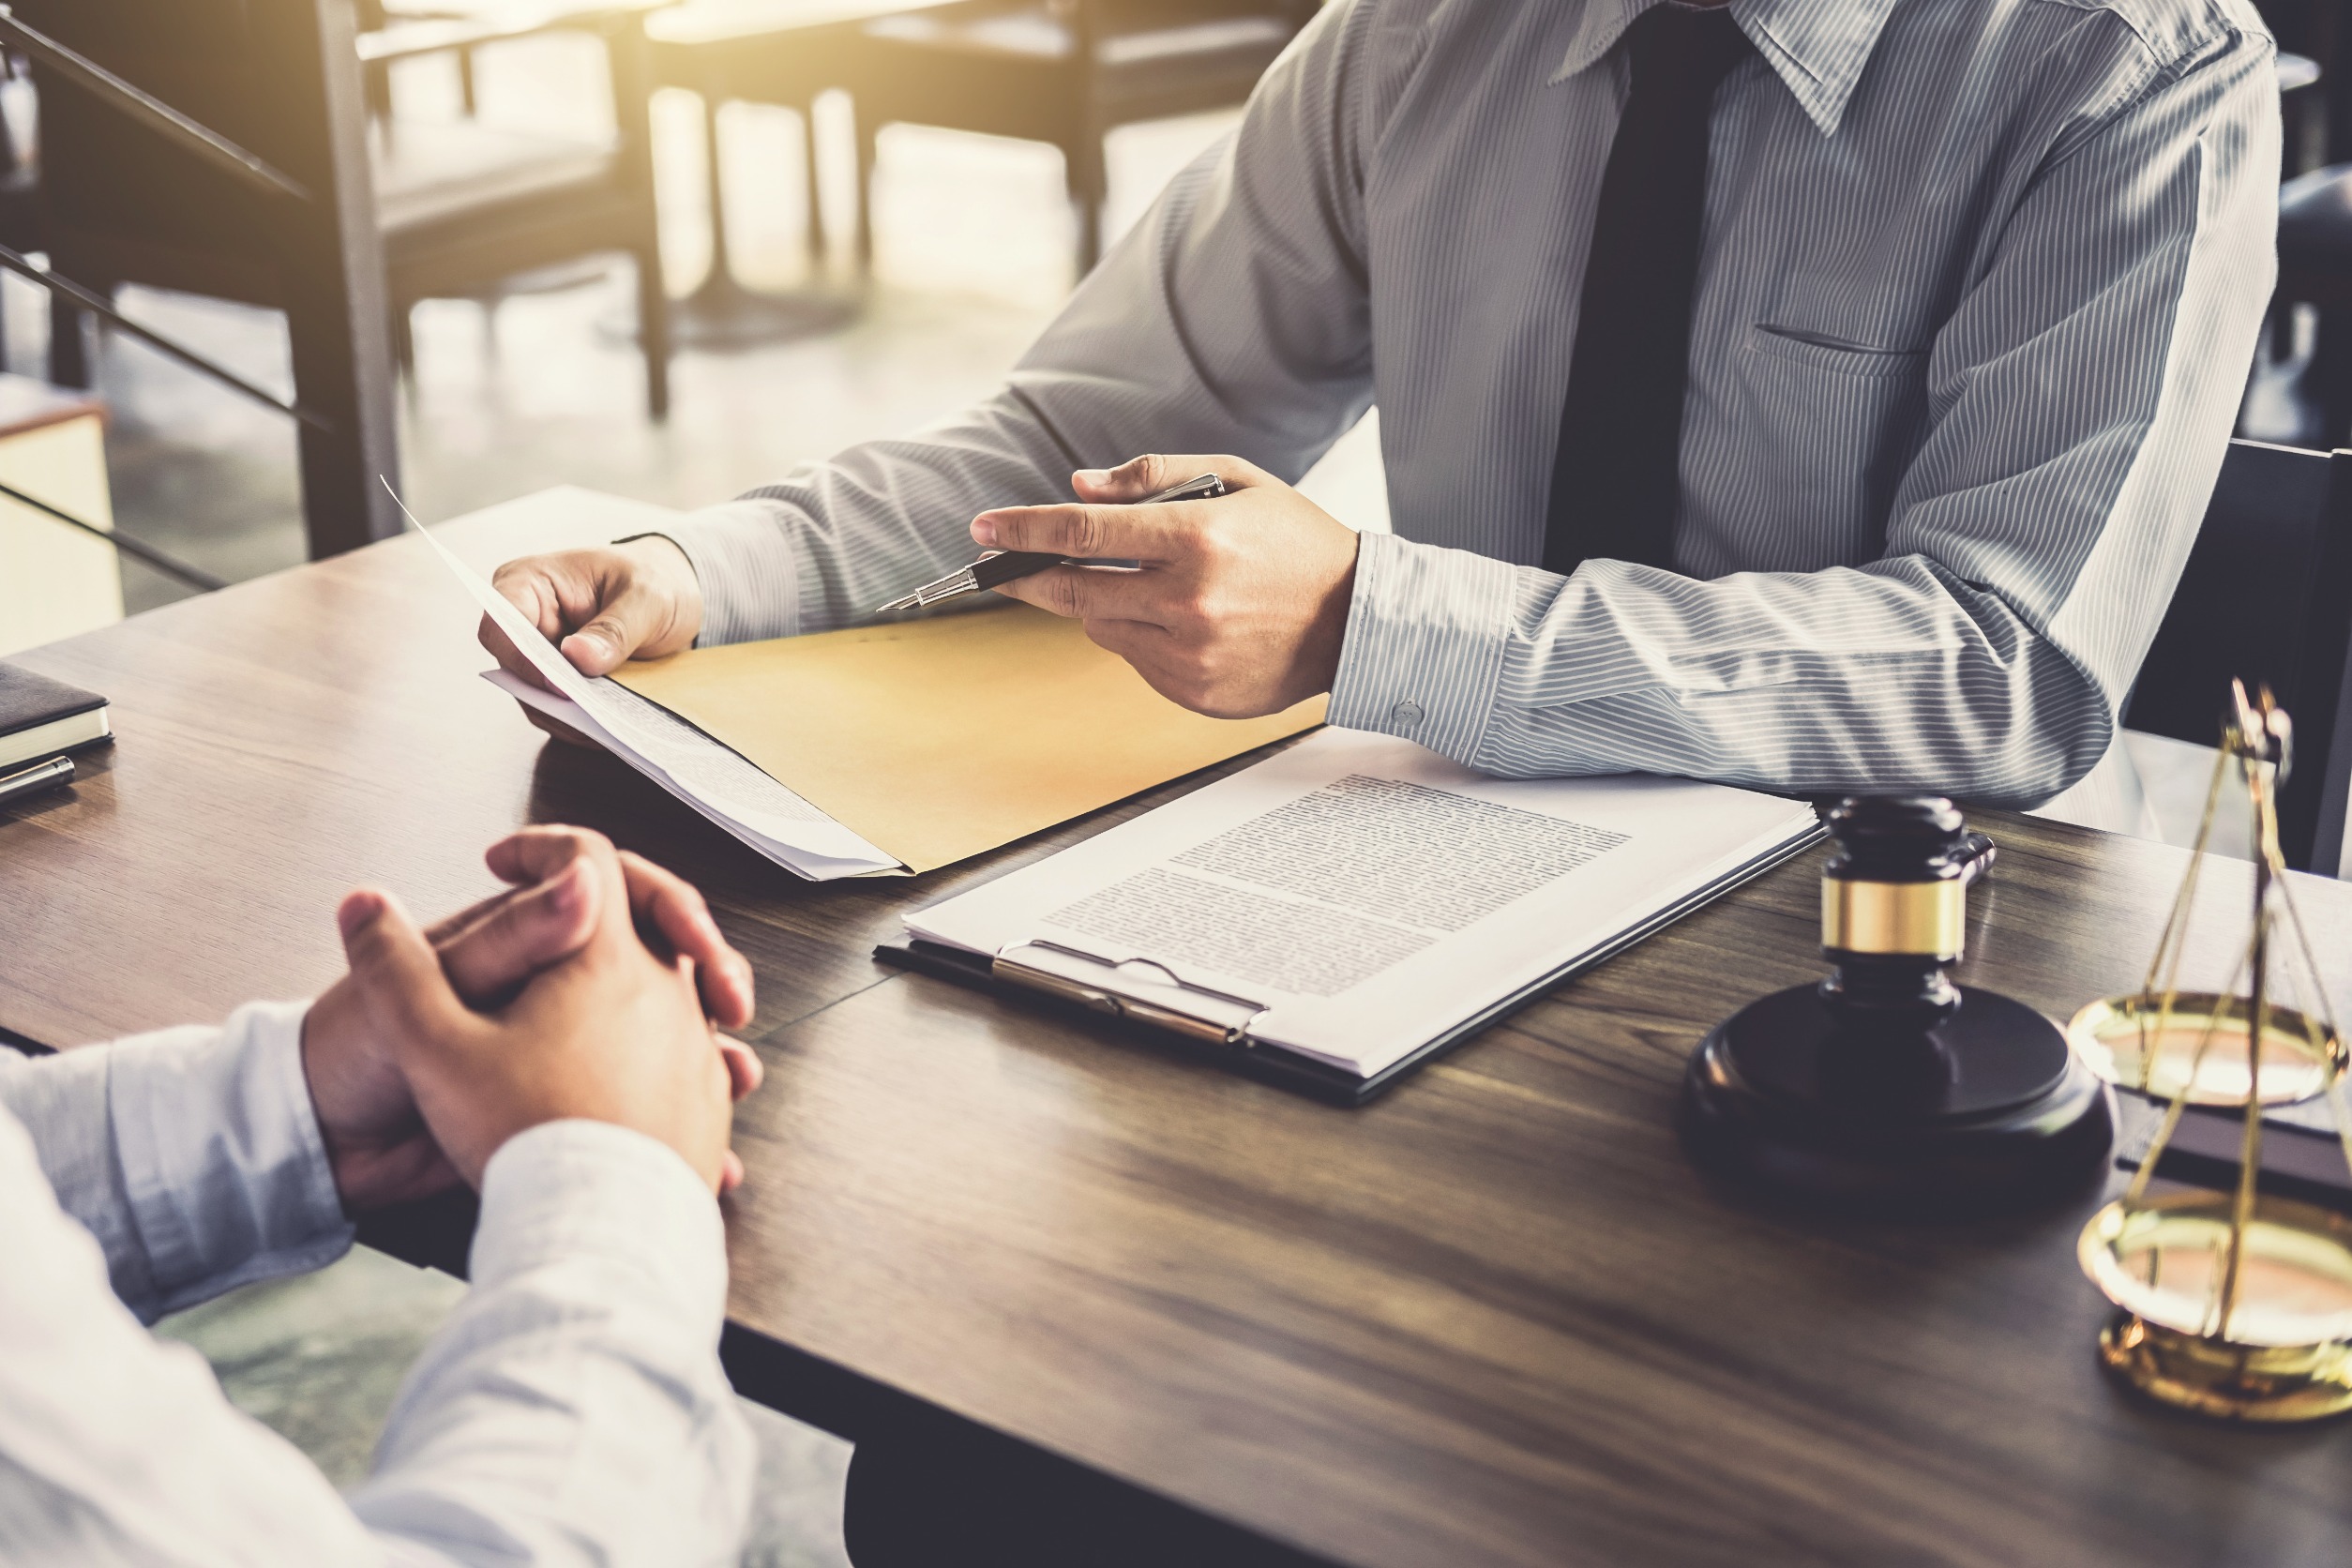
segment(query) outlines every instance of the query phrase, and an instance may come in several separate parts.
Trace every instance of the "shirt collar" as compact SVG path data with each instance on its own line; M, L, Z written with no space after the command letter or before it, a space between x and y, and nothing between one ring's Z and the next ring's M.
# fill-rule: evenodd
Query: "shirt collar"
M1832 134L1896 0L1731 0L1732 16L1824 135ZM1588 0L1564 60L1550 81L1556 83L1591 67L1606 55L1635 19L1660 0Z

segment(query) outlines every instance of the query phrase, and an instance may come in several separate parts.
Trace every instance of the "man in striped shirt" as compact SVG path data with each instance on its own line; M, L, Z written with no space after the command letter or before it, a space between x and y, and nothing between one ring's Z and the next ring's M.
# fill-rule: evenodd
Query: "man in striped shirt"
M1264 79L1239 129L1182 173L989 400L915 435L856 447L642 541L508 565L500 583L592 672L634 654L839 627L990 544L1144 559L1135 579L1057 568L1009 591L1071 615L1176 700L1214 714L1260 713L1328 688L1334 723L1404 734L1483 770L1515 776L1643 769L1803 792L1924 788L2007 805L2043 802L2094 767L2188 550L2223 451L2271 279L2278 134L2271 43L2246 0L1730 0L1747 53L1713 92L1670 545L1659 565L1591 557L1564 575L1540 565L1599 189L1629 88L1628 29L1654 0L1563 0L1512 6L1345 0L1325 9ZM1289 487L1376 400L1395 534L1355 538ZM1144 510L1107 507L1207 468L1228 475L1229 498Z

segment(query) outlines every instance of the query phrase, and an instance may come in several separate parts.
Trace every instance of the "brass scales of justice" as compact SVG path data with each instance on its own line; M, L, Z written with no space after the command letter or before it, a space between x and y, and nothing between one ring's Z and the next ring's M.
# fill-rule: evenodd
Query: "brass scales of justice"
M2352 1221L2328 1210L2259 1190L2265 1110L2324 1099L2352 1169L2352 1120L2343 1093L2346 1051L2284 868L2279 843L2277 796L2292 762L2292 724L2266 687L2252 699L2237 682L2192 859L2140 991L2090 1003L2068 1026L2073 1049L2103 1078L2166 1103L2163 1120L2126 1192L2095 1214L2078 1242L2083 1268L2118 1311L2100 1334L2099 1357L2111 1374L2155 1400L2211 1417L2260 1423L2305 1422L2352 1410ZM2233 864L2208 852L2231 774L2244 792L2253 837L2251 930L2220 992L2182 992L2178 980L2201 879L2209 866ZM2148 1196L2162 1154L2194 1107L2236 1108L2242 1123L2234 1190L2189 1190Z

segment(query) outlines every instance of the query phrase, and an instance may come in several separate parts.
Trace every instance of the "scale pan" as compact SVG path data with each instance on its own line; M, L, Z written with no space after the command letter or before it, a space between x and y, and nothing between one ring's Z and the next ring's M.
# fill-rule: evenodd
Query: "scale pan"
M2193 1104L2243 1106L2249 1093L2250 1005L2244 997L2179 992L2165 1018L2158 999L2133 994L2097 1001L2081 1009L2067 1025L2068 1039L2079 1059L2106 1081L2167 1101L2179 1093L2197 1063L2188 1098ZM2285 1105L2307 1100L2325 1091L2341 1067L2344 1046L2325 1026L2298 1011L2274 1005L2267 1010L2256 1098L2264 1105Z
M2113 1202L2091 1218L2077 1249L2084 1269L2111 1302L2143 1320L2178 1333L2257 1348L2310 1347L2352 1339L2352 1222L2316 1207L2262 1195L2246 1229L2239 1292L2226 1327L2221 1323L2216 1283L2225 1266L2234 1200L2226 1194L2190 1191L2146 1200L2134 1209Z

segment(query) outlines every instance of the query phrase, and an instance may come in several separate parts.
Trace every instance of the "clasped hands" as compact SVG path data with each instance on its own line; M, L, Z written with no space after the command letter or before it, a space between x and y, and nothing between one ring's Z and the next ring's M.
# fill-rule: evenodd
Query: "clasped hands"
M743 1168L728 1146L732 1103L758 1087L761 1067L750 1049L718 1032L747 1024L753 1006L751 969L722 937L699 894L681 879L581 828L529 827L491 847L486 860L510 889L423 931L388 895L364 890L348 895L337 913L351 971L313 1003L303 1026L302 1061L327 1154L347 1214L430 1196L463 1181L478 1187L488 1160L508 1138L544 1122L583 1117L634 1128L673 1148L715 1192L740 1183Z
M1153 455L1073 475L1076 503L990 510L973 520L971 536L981 547L1140 563L1133 569L1062 565L1002 586L995 591L1081 623L1092 641L1127 659L1150 685L1175 702L1214 717L1245 717L1278 712L1333 686L1344 641L1357 555L1357 535L1289 486L1236 457ZM602 675L630 656L657 657L690 647L703 622L701 590L683 551L666 538L651 536L610 547L523 558L500 567L494 583L584 674ZM1230 487L1225 497L1144 506L1125 505L1204 473L1215 473ZM486 617L481 641L506 669L536 684L539 678ZM532 721L565 738L579 738L526 708Z

